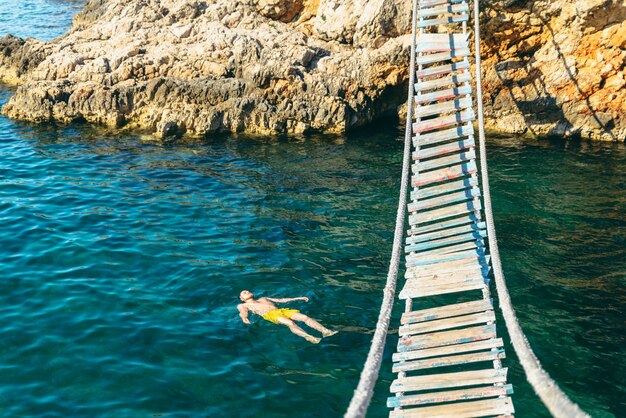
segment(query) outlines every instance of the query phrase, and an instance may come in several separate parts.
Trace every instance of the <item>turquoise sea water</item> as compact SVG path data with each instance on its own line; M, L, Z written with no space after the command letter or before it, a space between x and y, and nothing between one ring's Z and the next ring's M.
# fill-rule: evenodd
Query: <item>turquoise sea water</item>
M3 281L0 304L0 416L13 417L253 417L341 417L354 390L375 324L390 251L402 147L400 130L387 123L342 137L258 138L216 136L200 140L156 141L148 136L109 133L88 125L32 125L0 118L0 259ZM522 326L547 370L582 407L598 417L626 416L626 352L626 147L622 144L595 144L555 140L542 142L491 136L488 143L496 221L505 271ZM309 296L310 303L292 304L342 332L318 346L308 344L281 328L257 319L245 327L236 316L237 293L244 288L272 296ZM0 3L0 35L17 27L25 34L50 39L61 34L69 24L77 3L49 1ZM516 391L514 402L520 417L548 416L526 383L510 345L506 362ZM383 416L390 379L390 358L397 336L392 332L370 416ZM58 18L41 25L37 17L55 13ZM12 91L1 87L0 103L5 103ZM32 11L10 14L20 6Z

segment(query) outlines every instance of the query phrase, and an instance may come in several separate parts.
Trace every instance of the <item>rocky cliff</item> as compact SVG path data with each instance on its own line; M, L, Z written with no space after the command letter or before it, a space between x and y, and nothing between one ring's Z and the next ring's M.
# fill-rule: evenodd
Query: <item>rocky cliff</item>
M142 127L160 134L186 133L199 134L216 131L244 131L262 133L299 133L313 130L339 132L367 123L384 114L394 113L405 100L408 69L411 2L396 0L205 0L89 0L66 35L49 43L6 37L0 40L0 81L20 85L15 95L1 111L11 117L37 121L63 121L86 120L114 126ZM487 124L502 131L584 136L589 138L623 140L626 136L625 63L626 3L613 0L498 1L487 3L481 15L482 25Z
M484 83L486 92L485 103L486 125L501 131L527 133L538 135L581 136L585 138L625 141L626 135L626 0L526 1L494 1L483 14L481 21Z

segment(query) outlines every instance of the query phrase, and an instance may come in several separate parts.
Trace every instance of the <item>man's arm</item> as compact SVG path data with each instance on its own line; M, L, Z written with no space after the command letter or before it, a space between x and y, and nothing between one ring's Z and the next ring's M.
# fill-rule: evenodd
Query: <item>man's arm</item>
M237 306L238 312L239 310L239 315L244 323L246 324L250 324L251 323L249 319L248 318L248 308L246 307L242 304L241 304Z
M307 297L286 298L269 298L267 297L263 299L265 299L271 302L278 303L286 303L288 302L301 300L305 302L309 302L309 298Z

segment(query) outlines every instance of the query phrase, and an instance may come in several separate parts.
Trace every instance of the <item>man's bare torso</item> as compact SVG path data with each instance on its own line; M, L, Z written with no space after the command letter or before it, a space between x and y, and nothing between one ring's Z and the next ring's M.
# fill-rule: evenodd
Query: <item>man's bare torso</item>
M265 298L260 298L257 300L243 303L242 305L250 311L258 315L262 316L273 310L278 308L274 304Z

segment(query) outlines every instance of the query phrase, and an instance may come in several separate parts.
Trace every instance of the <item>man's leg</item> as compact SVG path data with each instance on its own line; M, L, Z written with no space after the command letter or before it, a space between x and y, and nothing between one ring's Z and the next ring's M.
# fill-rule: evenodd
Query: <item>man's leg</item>
M315 320L301 313L296 313L291 316L291 319L298 321L304 322L308 326L322 333L323 336L326 337L333 335L337 333L337 331L333 331L326 328L321 324Z
M290 319L283 317L279 317L278 322L288 327L291 331L293 333L305 339L310 342L315 344L319 343L321 339L312 336L307 333Z

